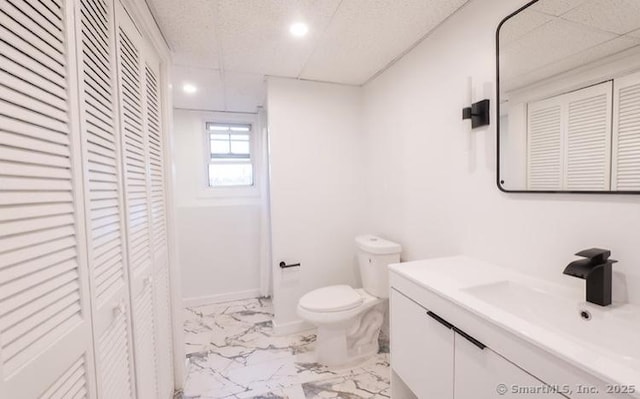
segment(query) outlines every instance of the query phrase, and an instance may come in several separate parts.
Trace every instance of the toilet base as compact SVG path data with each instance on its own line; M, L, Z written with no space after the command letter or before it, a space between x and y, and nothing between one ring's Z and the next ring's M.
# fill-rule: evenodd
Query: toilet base
M318 326L316 346L316 354L317 362L329 366L341 366L360 362L378 353L379 349L378 339L384 316L384 309L382 304L377 304L360 315L349 323L341 323L334 325L322 325Z

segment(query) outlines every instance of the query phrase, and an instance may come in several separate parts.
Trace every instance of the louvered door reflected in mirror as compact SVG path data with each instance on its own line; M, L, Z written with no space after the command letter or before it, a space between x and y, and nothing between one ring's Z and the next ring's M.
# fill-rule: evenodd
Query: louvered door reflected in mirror
M558 2L554 0L540 0L532 2L503 21L497 31L498 83L498 185L501 190L511 192L595 192L640 193L640 2L624 2L614 8L607 0L580 0L569 2Z

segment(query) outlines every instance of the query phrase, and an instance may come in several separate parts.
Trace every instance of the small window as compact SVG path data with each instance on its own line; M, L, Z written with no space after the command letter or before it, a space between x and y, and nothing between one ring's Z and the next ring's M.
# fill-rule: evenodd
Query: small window
M208 140L208 175L210 187L233 187L250 186L254 185L252 154L252 144L251 125L245 124L206 123L206 128Z

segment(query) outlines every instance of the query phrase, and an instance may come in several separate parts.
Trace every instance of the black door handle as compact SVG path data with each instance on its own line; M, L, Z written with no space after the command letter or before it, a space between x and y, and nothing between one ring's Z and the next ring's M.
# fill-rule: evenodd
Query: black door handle
M301 263L289 264L288 266L283 260L281 263L280 261L279 267L283 269L287 268L296 267L300 267L301 265Z

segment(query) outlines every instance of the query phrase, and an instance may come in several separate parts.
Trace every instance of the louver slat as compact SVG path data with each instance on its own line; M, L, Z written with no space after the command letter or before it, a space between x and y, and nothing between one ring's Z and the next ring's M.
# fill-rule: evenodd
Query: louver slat
M149 196L150 202L153 257L153 273L154 277L153 290L154 335L155 349L157 392L159 397L170 398L173 390L172 376L173 370L171 311L168 266L168 254L166 232L166 208L164 196L165 192L164 178L163 147L161 121L160 87L158 83L157 66L150 58L145 68L145 97L146 101L145 124L148 141L149 171Z
M105 398L122 398L131 397L132 388L130 379L129 350L129 343L128 324L124 313L118 316L101 338L98 346L99 360L101 365L100 372L100 377L103 383L102 388L102 393Z
M559 190L562 186L562 141L561 118L561 108L559 104L553 103L544 103L529 106L527 175L529 190Z
M125 31L121 27L118 38L120 47L119 67L122 75L121 91L124 104L124 111L121 116L124 127L124 141L126 176L125 184L127 193L128 211L130 238L131 268L134 274L145 268L150 262L149 232L148 227L149 212L146 193L146 169L145 142L143 138L142 114L140 60L139 52Z
M164 197L165 190L164 183L163 162L162 139L160 127L161 123L160 118L159 90L157 78L151 68L145 67L147 103L146 123L149 142L149 155L151 214L153 237L153 244L154 253L162 253L166 252L166 213Z
M87 397L87 373L85 365L85 359L81 358L56 381L54 385L45 392L39 399L64 399L80 397Z
M145 367L149 367L149 369L139 369L137 376L139 391L139 396L146 397L156 397L156 385L155 370L156 362L154 328L153 292L151 284L146 284L140 295L134 298L134 319L136 322L134 325L134 333L136 341L136 358L140 360Z
M144 93L145 77L143 68L146 48L142 37L130 18L122 8L118 7L117 19L118 67L120 102L120 136L122 143L125 194L128 259L132 304L133 344L135 356L136 391L139 398L158 398L156 386L156 362L155 355L153 294L151 228L148 188L148 140L145 128L146 101Z
M96 1L82 0L80 6L82 41L82 59L84 112L83 113L85 130L83 132L87 164L89 165L88 180L89 213L91 237L96 238L103 235L105 231L120 231L123 212L118 202L113 203L110 208L96 213L96 203L106 197L119 198L119 184L117 172L118 155L116 146L114 86L114 73L109 55L114 49L108 44L112 38L107 21L110 17L103 1L97 1L104 7L99 7ZM98 294L96 298L99 305L110 299L101 295L107 292L107 288L117 289L125 287L123 243L116 247L118 262L112 262L113 258L102 258L94 257L92 264L94 281ZM102 252L99 243L94 238L90 242L92 255ZM101 217L106 211L113 217L107 218ZM104 166L109 166L108 173L104 173ZM118 276L114 281L108 277Z
M86 267L79 251L75 184L80 172L75 161L79 153L71 137L71 119L68 101L69 79L67 75L68 49L64 14L68 8L66 2L46 0L0 0L0 338L0 391L8 397L66 398L86 394L86 356L90 356L90 337L85 280L80 270ZM66 369L65 375L56 374Z
M635 74L615 81L614 129L612 173L612 185L614 190L621 191L640 191L640 74Z
M609 190L610 184L610 156L611 134L611 83L606 83L587 89L581 90L568 96L568 114L567 123L565 189L573 191L600 191Z
M170 289L169 271L166 257L159 261L161 262L155 274L156 278L154 285L155 293L154 302L156 318L155 332L156 350L158 392L161 397L169 398L173 390L172 376L173 372L172 333L171 312Z
M532 190L575 191L607 191L610 186L610 168L612 88L610 81L528 104L528 146L527 151L528 189Z
M118 109L116 101L117 86L116 71L117 73L113 3L105 0L80 0L76 13L80 22L78 33L81 43L80 54L82 126L82 142L86 167L85 178L85 191L88 202L86 212L94 303L97 368L97 377L100 390L100 397L108 399L125 399L133 397L132 365L130 339L131 335L128 304L129 287L126 270L126 250L124 228L126 213L123 203L124 192L121 171L120 144L117 119Z

